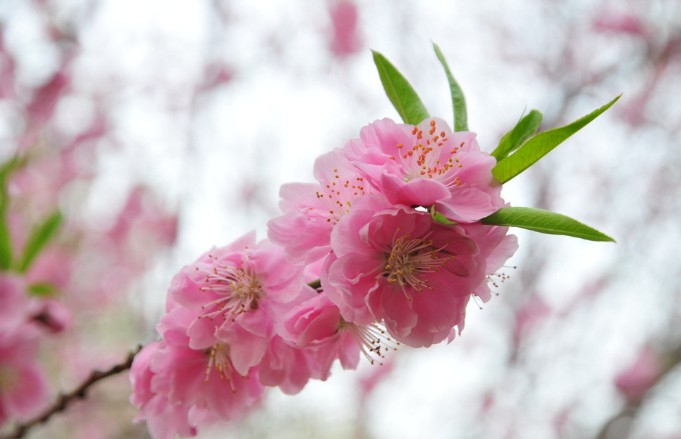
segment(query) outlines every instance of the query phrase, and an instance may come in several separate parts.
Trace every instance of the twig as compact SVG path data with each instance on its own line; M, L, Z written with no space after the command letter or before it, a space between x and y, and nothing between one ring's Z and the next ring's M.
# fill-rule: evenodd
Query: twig
M113 366L109 369L105 371L94 370L88 378L76 388L70 392L66 393L61 393L54 404L46 409L43 413L35 418L20 424L15 427L13 432L0 437L0 439L16 439L23 438L30 429L46 422L54 415L65 410L70 404L76 400L84 399L87 395L87 391L96 383L106 378L117 374L131 368L134 357L141 351L142 347L140 344L137 348L130 352L125 360L121 363Z

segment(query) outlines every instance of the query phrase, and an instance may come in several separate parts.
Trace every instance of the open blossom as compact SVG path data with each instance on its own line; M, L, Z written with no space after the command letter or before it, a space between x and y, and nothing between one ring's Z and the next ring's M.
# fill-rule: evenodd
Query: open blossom
M384 323L389 333L398 341L413 346L428 346L453 336L455 327L463 327L466 306L471 295L479 291L489 295L489 290L480 287L487 282L487 275L515 250L515 238L505 238L506 229L480 225L468 225L472 233L460 226L439 224L433 221L429 214L405 207L398 207L375 210L378 200L368 200L339 222L332 235L333 253L322 276L322 285L331 301L338 305L344 318L357 324L368 324L376 321ZM472 239L473 233L476 238L485 238L479 243Z
M291 265L282 249L268 242L255 243L255 235L251 232L228 246L214 249L200 257L196 263L185 267L175 276L169 291L169 300L194 311L195 316L188 325L189 346L193 349L205 349L215 343L216 339L230 346L234 366L239 373L244 374L253 366L260 363L274 334L275 321L304 294L315 294L302 281L302 267Z
M141 411L134 421L146 420L148 430L154 439L171 439L177 436L195 436L198 432L197 428L189 423L189 415L190 407L180 403L171 403L166 395L156 393L153 389L152 382L155 375L150 366L150 360L153 354L162 346L162 342L154 342L145 346L135 357L130 370L130 377L133 388L133 392L130 398L130 402Z
M330 250L330 237L332 229L342 216L351 211L354 201L366 195L374 192L359 172L342 154L340 150L335 150L319 157L315 162L314 175L318 183L291 183L283 185L280 191L281 200L280 206L284 214L271 220L268 224L270 239L285 247L290 258L295 261L312 262L326 256Z
M480 151L473 132L452 132L444 121L430 117L416 126L396 123L389 119L379 120L363 128L358 139L350 141L344 148L345 155L362 173L374 188L385 195L390 202L409 206L434 207L449 219L458 222L474 222L493 213L504 205L500 196L501 186L494 181L491 172L497 161L488 154Z
M498 273L505 263L515 252L518 248L517 236L508 234L509 227L484 225L480 223L472 223L470 224L460 224L460 227L464 229L469 238L473 240L477 245L479 249L478 264L479 271L477 275L483 274L486 278L471 292L486 303L491 297L490 285L494 287L498 287L500 283L506 280L508 276L502 273Z
M376 212L368 208L355 210L339 223L332 236L334 255L328 266L328 273L322 276L322 283L329 298L338 305L344 318L358 324L366 324L383 320L390 334L397 340L412 346L428 346L447 338L454 327L462 322L469 297L474 288L483 280L481 276L473 276L478 270L476 256L480 250L460 227L442 225L433 222L429 214L403 207Z
M346 321L341 315L340 310L325 294L319 294L294 308L284 318L283 327L284 337L294 345L310 353L308 357L314 361L312 368L314 378L324 380L329 377L332 364L338 359L343 369L356 369L360 359L360 353L372 364L376 362L381 363L387 351L395 348L396 343L388 337L384 330L376 324L360 325Z
M235 370L229 345L217 341L203 349L191 349L186 331L189 324L195 317L196 312L172 303L157 328L162 337L161 341L150 344L139 354L131 371L131 380L133 384L133 395L130 401L141 410L139 419L146 419L154 439L173 437L177 434L188 436L195 435L200 427L212 424L218 421L234 419L242 416L261 401L264 389L258 378L257 371L253 368L243 375Z

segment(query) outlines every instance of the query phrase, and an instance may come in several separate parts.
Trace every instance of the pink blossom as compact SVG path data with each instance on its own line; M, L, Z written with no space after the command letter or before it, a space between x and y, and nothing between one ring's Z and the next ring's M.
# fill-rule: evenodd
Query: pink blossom
M28 297L27 288L24 278L14 275L0 273L0 335L5 334L14 333L27 323L30 318L30 310L29 312L30 301Z
M544 319L551 314L551 309L542 298L535 296L531 298L516 311L516 317L515 325L513 329L513 339L515 346L519 346L535 326Z
M594 30L602 32L609 32L623 34L627 34L642 37L648 37L648 32L645 26L639 17L633 14L621 13L616 13L612 11L605 11L594 23Z
M0 333L0 426L8 420L27 419L37 415L49 398L48 384L36 361L39 340L34 328L27 324L12 333Z
M195 264L183 268L175 277L169 291L169 300L194 311L196 317L188 324L187 333L190 339L189 346L193 349L205 349L218 341L229 345L233 365L239 373L244 374L261 361L274 334L274 326L277 319L304 294L315 294L302 281L302 267L292 265L286 261L286 255L280 247L266 241L256 244L255 235L251 232L228 246L214 249L200 257Z
M389 119L379 120L363 128L358 139L348 142L344 148L346 156L362 173L374 188L385 195L391 203L409 206L434 207L449 219L458 222L474 222L496 211L504 205L500 195L501 187L493 178L491 172L496 163L494 158L481 151L472 132L452 132L445 122L439 119L430 118L415 126L396 123Z
M318 294L302 304L295 307L285 316L282 330L285 338L296 347L306 350L313 363L311 367L314 378L324 380L329 377L331 366L337 358L344 369L355 369L358 363L360 348L372 362L374 357L380 357L383 352L376 352L381 346L378 339L372 337L356 325L346 322L341 316L339 308L328 299L325 294Z
M61 97L70 85L71 81L70 75L65 68L58 71L44 84L40 87L36 89L34 94L26 109L30 117L38 123L43 123L51 118L58 102Z
M329 252L331 230L340 219L351 210L354 202L372 191L356 168L345 159L340 150L335 150L319 157L315 163L314 174L318 184L292 183L283 185L280 192L281 199L280 206L284 214L271 220L268 225L270 239L283 246L293 261L312 262L326 256Z
M173 439L176 434L182 436L195 436L198 432L196 427L191 425L188 419L190 408L183 404L172 404L166 396L155 393L152 389L152 381L155 375L150 366L150 359L163 343L161 342L154 342L147 345L136 355L130 370L130 378L133 388L133 392L130 398L130 402L141 411L134 421L146 420L148 430L154 439Z
M331 3L329 7L329 12L332 24L332 31L330 49L336 56L343 57L353 54L361 47L358 31L358 12L356 4L349 0L339 0Z
M518 248L517 236L513 235L508 235L508 227L492 226L484 225L480 223L460 224L467 234L478 246L480 252L478 258L480 271L476 275L481 274L485 276L484 280L473 290L474 294L485 302L489 300L491 296L490 285L494 287L498 287L500 283L505 281L508 276L498 272L504 265L507 259L511 257Z
M405 207L400 207L376 212L370 208L356 207L353 212L342 219L332 233L331 241L334 252L322 278L322 285L326 294L340 308L343 318L356 324L366 324L383 321L388 331L396 340L415 347L431 345L451 336L454 327L463 323L466 305L472 292L484 279L485 266L478 246L461 227L434 223L429 214Z
M196 435L197 429L220 420L230 420L244 415L261 400L264 390L259 381L257 370L253 368L243 375L237 372L232 361L230 346L216 340L214 344L200 349L192 349L189 345L190 340L186 333L187 326L195 319L196 312L171 302L170 308L158 324L158 330L163 339L142 351L138 363L131 371L131 377L134 387L134 394L131 401L141 409L140 418L151 422L150 429L159 429L158 437L166 437L175 433Z
M659 354L651 346L646 345L639 351L637 356L632 363L626 366L615 378L615 385L620 392L630 401L639 401L646 393L657 381L663 370L663 365Z
M310 357L310 352L298 348L287 343L280 336L276 335L270 341L266 352L257 368L259 374L260 382L264 385L273 387L278 386L285 394L295 394L301 391L313 375L314 359Z
M164 316L162 320L164 345L158 349L150 360L150 366L155 375L151 388L156 392L164 395L174 404L183 404L213 413L218 418L224 420L233 419L246 413L248 409L259 401L264 390L258 379L257 374L252 370L243 375L239 374L232 362L230 346L217 342L211 346L201 349L193 349L189 347L189 339L184 333L188 323L193 316L192 312L181 307L177 307Z

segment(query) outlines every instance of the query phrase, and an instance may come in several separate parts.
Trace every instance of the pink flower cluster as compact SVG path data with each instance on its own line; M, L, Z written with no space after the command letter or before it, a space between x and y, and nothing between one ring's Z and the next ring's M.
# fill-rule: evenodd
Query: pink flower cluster
M466 305L473 294L485 302L490 297L489 279L517 249L516 239L503 227L482 225L479 220L505 205L491 173L496 160L481 151L472 132L452 132L441 119L428 119L417 126L399 124L384 118L362 129L360 137L317 159L314 171L316 184L293 183L281 187L283 215L269 221L269 240L257 243L252 233L227 246L211 250L175 275L168 293L166 311L157 328L162 339L147 346L136 358L130 374L134 387L133 400L155 439L196 434L198 427L218 421L237 418L259 403L266 387L278 387L289 395L300 391L310 379L326 380L337 358L344 368L355 369L362 354L373 364L401 343L420 348L451 339L463 328ZM446 217L448 221L434 221L434 212Z
M24 420L37 415L40 410L44 408L50 395L47 381L45 375L38 364L37 357L40 340L44 335L61 329L70 322L70 317L63 313L67 312L56 302L47 302L30 299L26 291L27 286L23 277L2 273L0 277L0 427L9 421Z

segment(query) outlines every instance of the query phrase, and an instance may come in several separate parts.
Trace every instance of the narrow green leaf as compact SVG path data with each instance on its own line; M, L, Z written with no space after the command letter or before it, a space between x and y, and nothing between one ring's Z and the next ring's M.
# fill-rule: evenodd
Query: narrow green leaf
M454 115L454 131L468 131L467 118L467 112L465 98L463 92L451 72L447 62L438 45L433 42L433 47L436 54L445 71L448 80L452 102Z
M457 224L456 222L452 221L445 217L442 213L438 212L435 210L435 206L431 206L430 209L430 213L433 220L438 223L446 225L453 225Z
M44 298L49 297L53 297L58 295L58 290L56 286L50 283L42 282L34 283L28 286L28 291L31 296Z
M571 236L593 241L607 241L614 242L614 239L595 229L567 216L553 212L539 209L523 207L508 207L499 210L493 214L480 221L485 224L518 227L542 233Z
M378 71L381 82L388 97L404 122L405 123L415 125L429 117L429 113L414 89L404 77L383 55L376 51L372 51L374 61Z
M541 123L543 117L541 112L533 109L530 113L521 118L514 128L505 134L501 139L496 149L490 154L499 161L505 158L519 147L531 136L535 133Z
M58 210L49 216L41 223L34 227L25 245L22 257L16 268L20 272L26 272L32 262L42 249L57 232L63 220L62 213Z
M505 183L529 167L576 132L585 126L613 105L621 96L620 95L605 105L583 117L565 126L539 133L532 137L519 147L515 153L499 161L492 171L495 178L501 183Z
M11 238L8 226L5 220L6 216L2 213L2 218L0 218L0 270L7 270L11 266L12 256ZM0 211L4 211L4 202L0 200Z
M20 157L15 157L0 165L0 270L6 270L10 268L12 261L12 252L11 237L7 221L7 208L9 204L9 197L7 189L7 180L10 174L25 162Z

